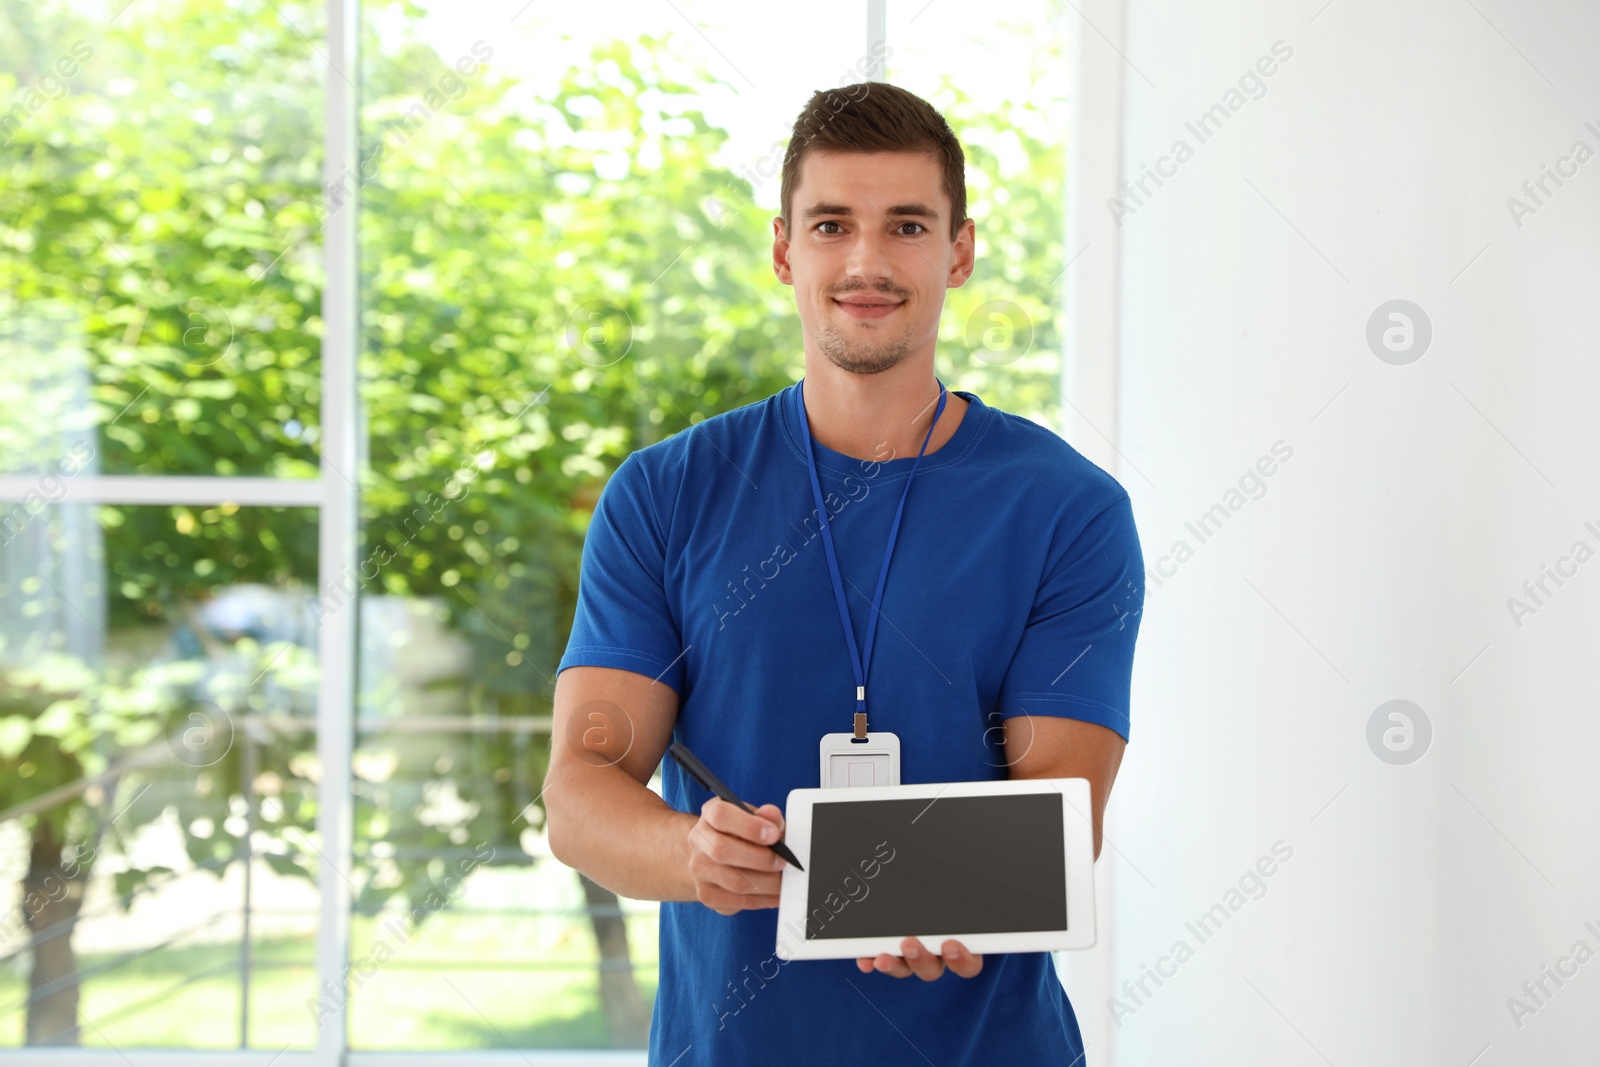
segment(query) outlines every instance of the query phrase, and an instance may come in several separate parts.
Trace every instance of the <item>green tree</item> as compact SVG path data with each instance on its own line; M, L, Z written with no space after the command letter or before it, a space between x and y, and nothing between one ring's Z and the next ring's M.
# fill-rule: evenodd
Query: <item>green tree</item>
M603 43L544 100L526 102L513 77L489 64L467 73L413 37L379 36L370 29L393 4L368 4L362 83L361 253L366 464L356 472L363 505L362 592L424 605L469 651L464 665L436 679L451 714L473 720L547 717L553 676L574 612L582 537L604 481L630 451L787 386L804 366L792 297L769 273L768 218L745 181L710 163L727 138L698 108L704 86L667 75L664 39ZM321 219L349 199L321 186L322 57L320 3L147 0L107 25L76 11L0 0L0 96L24 107L0 155L0 337L22 356L0 384L0 444L12 469L44 468L69 442L74 405L90 411L96 464L104 473L315 475L319 466ZM164 665L155 663L173 625L218 591L257 583L312 602L314 616L347 609L348 592L316 587L316 526L309 512L229 507L102 507L105 629L114 652L0 660L0 811L64 799L21 816L33 839L27 887L73 886L28 920L51 947L35 954L29 1040L76 1041L77 981L70 934L93 859L137 827L174 810L194 863L218 871L251 847L229 814L247 799L273 866L314 879L315 796L303 780L315 733L272 728L196 771L181 761L197 714L238 738L246 722L310 713L316 667L303 643L240 638ZM1054 410L1064 159L1046 114L1032 105L988 116L947 85L968 156L981 256L974 280L950 294L941 335L940 372L950 384L1036 418ZM536 828L548 748L521 730L475 733L458 745L363 718L358 726L356 907L423 900L440 888L441 858L487 841L500 865L532 862L519 845L523 819ZM996 298L1012 302L1028 318L1030 352L991 363L971 354L968 325ZM601 994L616 1043L638 1044L648 1017L627 968L601 968ZM584 879L603 956L630 959L615 895ZM59 94L28 95L79 40L92 50ZM122 876L124 900L167 872L151 869ZM364 699L376 708L397 697L377 678L363 678ZM6 589L5 604L52 603L47 590ZM25 518L51 524L71 506L53 504ZM65 322L45 343L33 322ZM225 700L196 683L224 678Z

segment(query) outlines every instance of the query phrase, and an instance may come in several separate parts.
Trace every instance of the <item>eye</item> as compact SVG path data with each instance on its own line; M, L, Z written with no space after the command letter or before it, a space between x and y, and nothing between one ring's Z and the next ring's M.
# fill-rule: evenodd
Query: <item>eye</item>
M817 224L814 228L819 230L825 226L840 226L841 224L834 220L827 220ZM831 232L824 235L833 235Z
M916 226L921 231L926 232L926 228L922 223L908 221L901 224L897 229L907 226ZM913 236L921 234L913 234Z

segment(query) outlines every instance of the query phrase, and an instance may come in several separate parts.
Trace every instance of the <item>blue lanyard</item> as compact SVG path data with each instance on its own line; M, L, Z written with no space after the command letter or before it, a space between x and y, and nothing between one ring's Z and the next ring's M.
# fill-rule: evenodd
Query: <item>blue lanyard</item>
M934 419L910 471L891 527L869 619L864 648L858 653L831 532L831 528L819 480L804 401L802 380L796 390L799 418L806 450L807 463L827 561L838 608L845 634L856 684L855 736L859 738L866 735L866 670L870 667L872 650L887 574L911 483L947 401L946 388L939 381L940 392Z

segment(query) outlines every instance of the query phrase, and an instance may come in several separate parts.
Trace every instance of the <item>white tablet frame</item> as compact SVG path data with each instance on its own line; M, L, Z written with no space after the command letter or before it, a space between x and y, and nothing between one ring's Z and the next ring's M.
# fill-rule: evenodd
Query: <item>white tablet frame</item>
M1068 913L1066 929L993 933L968 933L957 930L907 930L901 934L854 938L806 939L804 935L810 873L789 864L782 870L775 953L782 959L835 959L901 954L900 942L907 936L916 936L935 953L946 939L956 939L974 954L1088 949L1096 943L1091 792L1087 778L1044 778L1033 779L867 787L799 788L790 791L786 800L784 841L804 866L810 863L813 804L818 803L926 798L931 803L939 798L1042 793L1054 793L1061 797Z

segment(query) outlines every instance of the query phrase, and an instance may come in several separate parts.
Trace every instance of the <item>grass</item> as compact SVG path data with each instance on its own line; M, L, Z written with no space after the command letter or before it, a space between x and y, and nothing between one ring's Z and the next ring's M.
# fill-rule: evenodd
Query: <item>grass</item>
M595 941L584 916L528 916L440 912L413 932L400 921L385 927L383 918L355 917L352 926L350 1028L352 1049L437 1050L496 1048L604 1048L611 1044L599 1000ZM85 1047L239 1048L241 1011L237 942L165 947L84 981L80 1009ZM312 937L261 938L253 944L249 1044L258 1048L309 1047L316 1041L315 1000L319 998ZM657 917L651 912L627 917L636 978L646 1005L653 1001L656 984ZM27 974L13 965L0 969L0 1048L19 1046L23 1037ZM80 970L117 959L117 955L82 954Z

